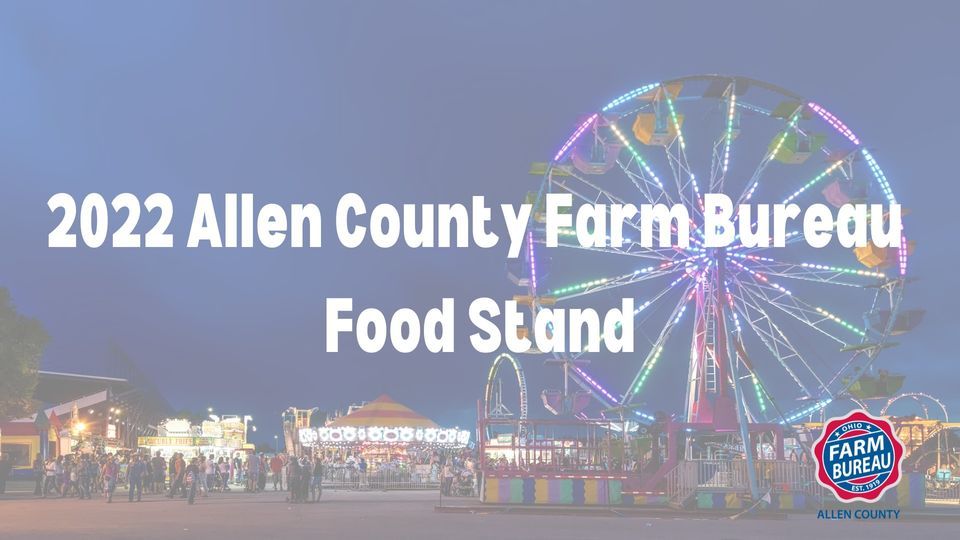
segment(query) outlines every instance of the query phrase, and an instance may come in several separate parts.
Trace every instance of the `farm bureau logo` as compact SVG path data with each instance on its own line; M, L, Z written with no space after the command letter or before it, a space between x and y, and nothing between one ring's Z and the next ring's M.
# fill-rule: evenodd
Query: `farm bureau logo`
M814 457L818 465L818 482L832 491L840 501L847 503L859 500L869 502L877 502L886 490L897 485L901 477L901 463L903 455L903 445L895 435L891 424L886 419L874 417L862 410L855 410L846 416L833 418L828 421L814 447Z

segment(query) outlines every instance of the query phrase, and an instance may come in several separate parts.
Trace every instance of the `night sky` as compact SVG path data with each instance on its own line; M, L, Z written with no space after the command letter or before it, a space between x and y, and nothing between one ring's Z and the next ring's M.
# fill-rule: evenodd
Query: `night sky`
M349 345L336 355L324 354L324 298L352 295L358 307L427 309L446 296L457 297L461 315L475 296L507 297L515 292L504 272L505 249L423 250L338 247L332 226L336 202L344 192L358 191L368 203L463 202L480 193L492 204L519 202L538 180L526 174L530 162L547 160L584 113L643 83L700 73L738 74L769 81L825 104L855 130L881 162L901 201L912 210L905 225L918 244L906 304L928 310L925 323L884 354L884 366L909 374L905 389L932 393L958 408L955 330L960 319L954 282L958 259L956 236L958 120L957 6L912 2L909 9L880 2L724 3L558 2L483 2L471 7L437 2L232 2L9 3L0 8L0 286L8 287L20 312L41 320L52 338L42 362L44 369L100 374L113 344L137 360L175 407L254 415L262 440L279 433L279 413L290 405L334 408L385 393L444 424L472 425L490 357L473 352L462 328L455 355L364 353ZM48 249L46 236L59 220L46 207L47 198L62 190L75 195L166 192L174 199L174 250ZM253 192L259 203L316 202L324 213L323 249L184 249L196 193ZM533 394L557 381L556 374L535 359L525 360ZM625 360L623 378L640 362Z

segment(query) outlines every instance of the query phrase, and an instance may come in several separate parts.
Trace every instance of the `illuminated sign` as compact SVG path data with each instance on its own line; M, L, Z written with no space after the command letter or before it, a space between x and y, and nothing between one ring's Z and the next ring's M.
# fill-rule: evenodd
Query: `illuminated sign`
M161 434L167 436L190 435L191 431L191 425L189 419L166 419L161 425Z
M170 418L163 421L159 426L158 433L159 437L200 437L211 440L226 440L230 442L223 444L217 444L217 446L241 447L246 441L246 423L238 416L227 416L221 417L211 416L211 420L204 420L198 425L193 425L189 419L179 418Z
M345 426L337 427L302 428L298 431L300 443L307 446L346 444L359 442L388 443L422 443L453 448L466 446L470 440L470 431L451 428L381 427L377 426L359 427Z
M203 437L219 438L223 438L224 434L224 430L220 423L207 420L209 421L203 421L201 425L201 433Z
M209 437L199 437L189 436L177 437L162 436L158 437L138 437L138 446L145 447L203 447L234 448L238 449L242 447L242 443L238 440Z
M195 437L138 437L138 446L149 447L157 446L160 447L188 447L195 446Z

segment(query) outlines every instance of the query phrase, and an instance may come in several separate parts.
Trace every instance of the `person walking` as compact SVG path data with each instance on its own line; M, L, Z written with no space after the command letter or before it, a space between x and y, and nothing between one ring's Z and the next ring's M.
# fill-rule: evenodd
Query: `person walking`
M6 454L0 454L0 494L4 494L6 487L6 483L12 469L12 462Z
M360 488L365 489L367 485L367 462L363 456L360 457L358 464L358 468L360 475Z
M230 469L231 467L229 458L220 457L218 465L220 481L220 491L223 492L230 491L229 483L230 477Z
M304 503L309 502L309 492L312 474L312 465L308 456L303 456L300 460L298 484L299 492L298 497L299 501Z
M287 466L287 487L289 491L289 501L292 503L299 503L299 483L300 467L298 458L292 457Z
M57 467L55 459L51 457L47 459L44 465L44 483L42 491L42 497L46 499L51 491L56 489L56 480L57 474L56 469Z
M82 497L81 482L81 474L83 465L82 456L79 454L73 457L73 467L71 477L72 487L77 498Z
M41 454L37 453L32 465L32 470L35 482L34 496L43 496L43 488L45 473L44 461Z
M265 490L267 481L268 473L270 469L268 459L262 454L258 457L259 472L257 488L257 492L261 492Z
M318 456L314 459L311 489L311 495L313 499L313 502L318 502L322 495L323 484L324 464L322 458Z
M166 477L167 465L166 460L163 459L160 451L157 451L155 455L151 460L154 479L153 481L154 489L154 493L163 493L166 489Z
M246 486L246 491L252 493L256 491L258 483L259 461L255 453L251 452L248 456L245 464Z
M140 502L142 498L144 476L146 475L146 463L140 459L139 455L133 455L128 468L128 502L133 502L135 494L137 502Z
M205 493L209 493L214 487L215 482L218 471L217 463L213 454L210 454L204 463Z
M90 476L90 498L93 498L93 490L97 489L101 490L97 493L103 493L103 478L100 477L100 470L106 462L106 458L102 458L99 460L91 455L90 458L87 462L87 472Z
M152 469L152 462L148 454L140 458L144 466L143 482L143 490L147 493L153 493L154 489L153 487L154 477Z
M234 455L232 463L233 479L233 483L239 486L244 485L244 466L242 458L239 452Z
M189 465L185 469L184 476L188 491L187 501L190 506L194 504L199 482L199 471L200 471L197 458L192 458Z
M175 462L174 473L178 479L180 495L182 499L187 497L186 474L186 469L188 465L183 454L181 453L177 453L177 457Z
M80 499L91 499L91 484L94 473L92 469L92 463L90 457L87 455L83 455L80 460L78 471Z
M127 454L118 452L116 455L117 462L119 471L117 477L117 486L120 487L127 483L127 471L130 457Z
M108 457L107 455L101 455L98 460L96 481L95 479L94 487L97 491L97 493L104 493L104 489L103 466L107 463Z
M61 493L61 497L64 498L73 493L79 493L78 484L79 476L78 476L73 458L73 456L67 456L63 464L63 483Z
M175 481L175 469L177 457L177 453L175 451L167 461L167 468L166 466L169 487L168 494L172 492ZM173 495L168 495L171 497Z
M116 487L117 479L119 472L119 466L114 457L113 454L110 454L101 469L101 477L103 478L104 488L107 498L107 503L112 503L112 498Z
M283 491L282 471L284 465L283 460L278 453L272 457L269 462L271 474L272 474L273 486L274 491Z
M454 477L453 468L449 458L448 459L443 467L442 478L442 494L447 496L451 495L451 489Z
M182 498L186 496L186 492L184 484L185 469L186 469L182 454L176 452L171 459L170 471L171 479L171 486L167 497L172 498L178 493L180 493Z
M202 453L197 460L197 471L195 479L197 483L196 489L202 498L207 496L206 475L206 458Z
M55 493L59 493L63 498L63 490L66 486L64 480L64 463L63 456L58 456L54 463L55 489Z

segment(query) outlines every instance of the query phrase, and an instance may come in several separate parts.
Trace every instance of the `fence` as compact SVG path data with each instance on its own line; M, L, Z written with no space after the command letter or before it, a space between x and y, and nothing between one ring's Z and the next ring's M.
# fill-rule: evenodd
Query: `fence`
M952 503L956 504L960 503L960 483L954 483L950 484L941 482L935 482L927 480L925 496L927 502L948 503Z
M686 460L681 462L666 476L668 498L672 502L681 502L698 490L718 490L741 491L749 490L749 480L747 464L744 460ZM809 491L816 488L814 467L810 464L781 460L759 460L754 463L757 485L762 491L771 490L776 492Z
M349 467L328 467L324 472L323 485L325 489L378 490L424 490L439 489L440 484L438 479L429 474L425 475L413 471L389 469L373 471L361 474L358 469Z

